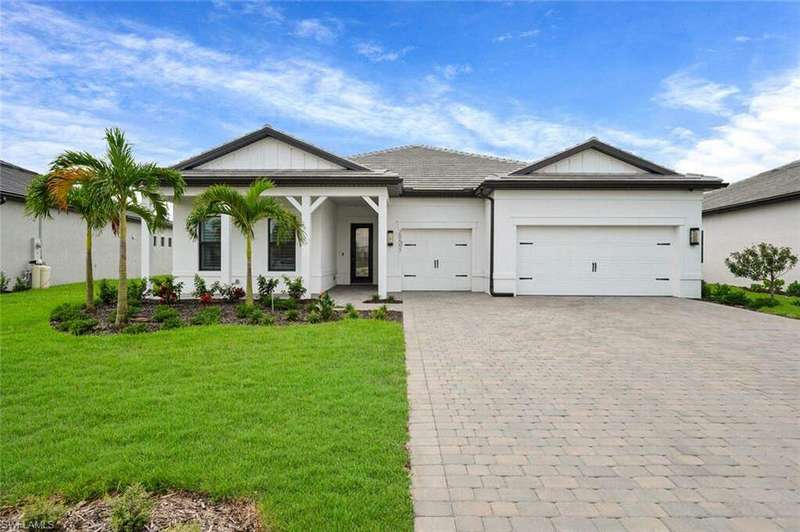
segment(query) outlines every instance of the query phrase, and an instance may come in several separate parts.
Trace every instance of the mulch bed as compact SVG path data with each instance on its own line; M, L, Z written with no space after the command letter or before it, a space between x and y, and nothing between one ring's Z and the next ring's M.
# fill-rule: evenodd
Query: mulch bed
M220 324L238 324L256 326L264 326L251 324L247 318L237 318L236 308L244 301L230 302L216 300L212 303L204 304L194 299L184 299L168 306L177 310L185 326L191 326L191 319L202 310L213 306L221 308ZM308 313L311 306L316 300L301 300L297 307L298 319L294 321L287 320L287 311L277 309L273 312L268 302L263 307L257 299L256 306L266 314L272 315L274 321L273 325L279 326L303 323L307 323ZM139 311L130 317L126 325L137 324L144 324L148 332L159 331L163 325L152 320L153 314L157 308L164 304L156 300L145 300L139 306ZM115 326L116 306L112 305L97 305L95 313L90 316L99 321L99 325L90 334L119 334L122 330ZM391 310L386 312L387 320L392 321L402 322L402 312ZM371 318L371 311L363 310L358 311L361 318ZM340 309L336 309L336 319L345 319L345 312Z
M198 494L182 491L177 491L153 496L153 505L150 522L145 530L149 532L166 530L170 527L184 523L192 523L199 526L203 532L259 532L267 530L261 523L259 513L254 503L243 500L213 501ZM58 530L90 532L104 532L110 530L110 508L105 498L92 501L82 501L70 507L66 514L58 523ZM20 525L21 509L16 507L0 509L0 530L21 530Z
M402 304L403 300L393 299L379 299L375 300L373 299L369 299L364 301L361 303L370 304Z

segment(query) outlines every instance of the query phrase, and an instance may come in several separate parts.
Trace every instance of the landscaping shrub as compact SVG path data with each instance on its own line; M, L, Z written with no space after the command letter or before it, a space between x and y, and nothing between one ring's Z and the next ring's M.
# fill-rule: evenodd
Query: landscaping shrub
M20 520L22 524L22 528L30 531L39 530L52 530L57 528L57 524L67 511L67 507L56 499L51 497L40 497L29 498L22 507L21 516Z
M791 301L791 304L795 306L800 306L800 299L795 299Z
M159 275L151 277L152 289L152 294L161 299L164 303L169 304L175 303L180 298L183 287L183 282L175 282L173 275Z
M299 313L297 310L293 309L288 309L285 314L285 318L289 321L297 321L299 318Z
M8 279L5 274L4 272L0 271L0 292L4 292L8 291Z
M213 302L213 296L211 292L207 292L202 294L199 298L201 303L205 304L209 304Z
M15 281L13 289L14 292L17 292L29 290L31 287L28 281L22 276L18 276Z
M67 329L71 334L78 336L87 334L94 330L94 329L99 323L96 319L90 318L80 318L78 319L74 319L68 322Z
M787 286L786 291L786 295L793 296L800 296L800 281L794 281Z
M128 308L127 315L128 319L129 319L136 316L140 313L141 309L140 305L137 303L132 303Z
M134 323L136 324L131 324L124 328L122 332L126 334L137 335L135 334L140 334L148 332L147 324L141 323Z
M266 316L264 312L258 308L253 307L250 313L248 318L248 322L253 325L257 325L262 323Z
M307 321L310 323L318 323L323 320L322 319L320 313L320 311L316 309L312 309L308 314L307 317Z
M194 325L209 325L218 324L221 319L221 309L215 305L201 310L191 318L191 323Z
M245 295L245 291L242 287L232 284L223 284L215 283L213 286L218 293L227 301L232 303L241 300Z
M377 320L386 320L388 316L386 304L373 310L371 314L371 318Z
M205 280L196 273L194 276L193 284L194 288L193 292L193 296L202 300L203 296L213 297L213 287L210 291L207 287Z
M156 322L161 323L171 318L180 318L179 312L175 309L165 305L159 305L153 313L152 320Z
M766 308L770 308L775 307L781 305L777 300L766 297L762 297L749 301L749 306L754 309Z
M257 275L257 284L259 297L263 300L270 299L274 292L279 282L279 278L270 278L268 279L262 275Z
M261 322L262 325L268 325L266 326L274 325L275 321L275 317L271 314L267 314L265 313Z
M252 310L256 310L255 307L252 307L245 304L239 304L236 308L236 314L237 318L244 319L249 317Z
M350 319L358 319L360 316L359 312L358 312L352 304L348 303L345 307L345 313L347 318Z
M718 301L726 305L743 306L749 306L749 300L746 295L744 291L734 288L729 290L726 294L718 297Z
M147 293L147 278L141 279L128 279L127 292L129 304L132 303L141 303Z
M75 303L64 303L55 307L51 312L50 317L50 321L61 322L69 321L80 318L84 316L84 309L83 305Z
M275 299L274 302L274 309L279 310L296 310L298 305L297 301L293 299Z
M161 329L164 330L174 329L183 327L184 323L179 316L174 316L166 319L162 322Z
M112 531L119 532L136 532L143 531L149 522L152 507L152 503L145 489L139 484L133 484L126 489L121 495L112 499L109 505L111 510L111 516L110 527Z
M107 305L113 305L116 301L117 295L117 291L116 287L111 282L106 279L102 279L99 284L98 289L98 296L102 304Z
M335 314L334 310L335 302L327 292L321 295L317 303L317 307L320 317L322 321L329 321L335 319Z
M375 303L379 302L381 298L380 298L379 294L375 293L377 294L373 294L370 299L371 302Z
M292 279L284 275L283 277L286 287L286 291L290 298L296 301L299 301L307 291L303 285L303 281L302 277L297 277Z

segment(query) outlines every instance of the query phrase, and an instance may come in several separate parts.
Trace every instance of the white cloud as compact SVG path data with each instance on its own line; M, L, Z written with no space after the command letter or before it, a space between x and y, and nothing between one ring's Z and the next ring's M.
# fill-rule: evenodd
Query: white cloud
M385 49L382 45L372 42L364 42L355 43L355 52L365 57L373 62L391 62L395 61L413 49L413 47L405 47L399 50L394 51Z
M678 170L706 173L733 180L741 179L800 158L800 65L785 75L757 86L747 105L746 111L731 116L725 124L715 128L712 134L696 143L676 164Z
M670 132L671 135L682 140L691 140L695 138L694 132L687 128L683 127L673 127Z
M742 43L748 42L753 39L749 36L744 35L735 36L734 41Z
M493 42L505 42L505 41L513 39L513 35L510 33L505 33L492 38Z
M492 39L493 42L500 43L512 40L517 38L522 39L528 39L539 36L542 30L535 29L533 30L529 30L517 33L505 33L497 36Z
M693 76L685 72L678 72L662 80L662 92L657 95L655 99L661 105L672 108L682 108L702 112L720 115L726 115L730 113L725 101L731 96L739 92L739 88L729 85L723 85Z
M473 69L472 69L471 65L467 64L459 65L461 64L448 64L441 66L437 66L436 69L446 79L451 80L460 75L472 73Z
M253 15L261 17L267 21L277 23L285 20L282 10L269 2L263 1L253 1L241 0L237 1L219 0L212 0L212 5L214 9L213 18L228 15Z
M323 21L319 19L312 18L298 21L295 25L293 35L300 37L313 39L319 42L327 43L334 42L342 30L342 26L341 22L335 19L330 19Z

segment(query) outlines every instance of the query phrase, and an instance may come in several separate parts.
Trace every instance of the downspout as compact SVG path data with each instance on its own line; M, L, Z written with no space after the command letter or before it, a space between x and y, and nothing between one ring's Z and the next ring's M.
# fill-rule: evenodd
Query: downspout
M490 243L489 272L489 292L492 297L511 297L515 294L509 293L497 293L494 289L494 283L495 233L495 202L493 197L492 197L481 189L479 192L484 198L490 202L490 226L489 231Z

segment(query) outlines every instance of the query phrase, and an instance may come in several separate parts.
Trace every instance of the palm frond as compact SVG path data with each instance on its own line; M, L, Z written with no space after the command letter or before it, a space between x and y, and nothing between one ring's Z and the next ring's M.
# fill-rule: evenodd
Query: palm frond
M50 192L46 175L39 175L33 178L27 189L26 194L25 211L27 215L37 218L52 218L51 210L58 208L55 200Z
M266 178L259 178L251 184L247 192L246 197L246 202L252 205L258 200L262 193L274 187L274 185L271 181Z

